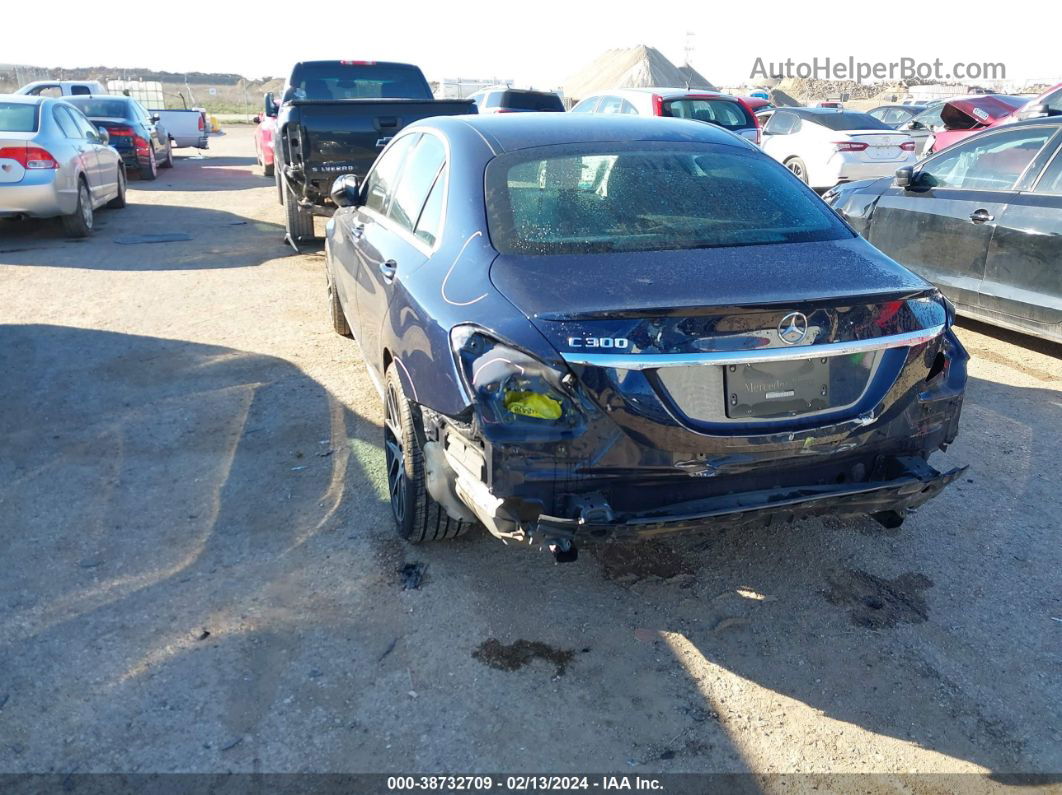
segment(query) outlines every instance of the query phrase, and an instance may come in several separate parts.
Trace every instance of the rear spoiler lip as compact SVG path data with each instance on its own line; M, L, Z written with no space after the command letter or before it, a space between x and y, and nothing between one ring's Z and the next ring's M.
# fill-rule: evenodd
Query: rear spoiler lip
M825 303L836 306L843 306L934 297L937 292L936 288L928 285L924 288L902 291L864 292L854 295L823 296L819 298L760 302L736 305L715 306L711 305L651 307L628 309L607 309L567 313L559 312L536 313L530 316L536 320L564 322L573 321L599 320L639 319L663 317L693 317L711 315L744 314L761 311L766 312L777 311L781 309L794 310L813 308Z
M912 346L928 343L942 334L947 329L943 323L923 329L899 334L819 344L732 351L717 351L701 353L654 354L598 354L579 351L562 351L561 356L568 363L615 369L636 370L659 369L664 367L744 364L760 362L791 361L813 358L867 353L873 351Z

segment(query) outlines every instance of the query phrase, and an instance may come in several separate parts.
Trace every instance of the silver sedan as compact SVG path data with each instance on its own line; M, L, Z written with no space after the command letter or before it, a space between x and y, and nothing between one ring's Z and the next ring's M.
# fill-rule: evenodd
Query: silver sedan
M95 209L105 206L125 207L126 185L125 167L118 151L108 145L108 134L94 125L77 109L63 100L38 96L0 95L0 217L61 218L65 230L71 237L84 237L92 232Z

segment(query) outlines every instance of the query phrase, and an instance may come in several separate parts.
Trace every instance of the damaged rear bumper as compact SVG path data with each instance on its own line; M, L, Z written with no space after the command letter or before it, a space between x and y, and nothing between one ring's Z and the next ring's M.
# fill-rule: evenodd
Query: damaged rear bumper
M557 541L583 542L638 539L683 532L770 524L817 516L873 516L888 526L899 525L905 512L931 499L968 469L960 466L942 474L918 455L885 456L865 479L833 483L811 482L738 490L733 492L671 502L639 510L616 510L601 491L573 495L564 516L546 514L541 501L513 496L497 497L482 480L483 460L473 445L456 433L447 434L445 445L431 443L426 450L427 466L438 474L446 470L446 477L428 478L436 485L432 496L458 518L477 519L494 535L506 541L535 544ZM626 486L652 499L653 487L633 479Z
M894 465L904 468L902 474L889 480L854 484L777 488L675 504L663 510L615 515L610 522L539 515L536 530L545 537L580 540L637 539L699 529L719 529L770 524L823 515L852 516L894 513L899 515L928 501L964 472L968 467L955 468L945 473L940 473L920 458L895 459Z

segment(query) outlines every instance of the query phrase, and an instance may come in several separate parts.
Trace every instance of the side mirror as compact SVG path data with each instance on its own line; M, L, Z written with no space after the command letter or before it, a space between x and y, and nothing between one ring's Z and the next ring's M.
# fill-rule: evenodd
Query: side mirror
M261 117L260 115L256 115L252 117L252 122L255 124L260 124L261 122Z
M155 123L157 123L161 120L160 114L156 113L152 113L150 116L151 121Z
M330 195L337 207L346 207L357 206L360 199L360 184L357 176L353 174L345 174L338 177L334 182L330 191Z
M264 114L268 117L274 117L278 115L278 109L273 92L267 92L264 96Z
M1023 120L1025 119L1040 118L1050 115L1050 109L1046 104L1042 103L1026 105L1019 113L1019 118Z
M109 131L105 127L99 126L97 127L98 141L101 145L109 145L110 139Z
M894 178L894 186L906 189L913 187L917 181L913 166L904 166L896 170Z

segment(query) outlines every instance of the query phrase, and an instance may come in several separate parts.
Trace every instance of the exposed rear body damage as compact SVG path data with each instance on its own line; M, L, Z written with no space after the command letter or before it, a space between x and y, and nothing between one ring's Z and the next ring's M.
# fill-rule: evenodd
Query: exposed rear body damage
M411 406L416 435L389 423L389 472L405 472L409 481L392 487L423 489L453 522L476 520L506 542L544 543L561 555L581 541L636 538L694 529L780 521L816 515L870 515L892 527L963 471L938 472L927 459L955 439L966 380L967 355L951 331L951 308L934 288L860 239L783 167L727 133L691 122L586 119L526 113L520 117L438 119L411 126L373 167L389 173L392 152L406 159L404 175L430 164L428 196L408 239L395 231L395 205L374 194L374 173L329 227L329 276L348 324L391 404ZM402 535L415 541L431 537L440 515L417 511L417 526L400 519ZM446 207L443 226L430 214L437 203ZM417 239L426 217L434 238ZM400 178L394 202L407 203ZM394 496L392 503L414 508L420 504Z

